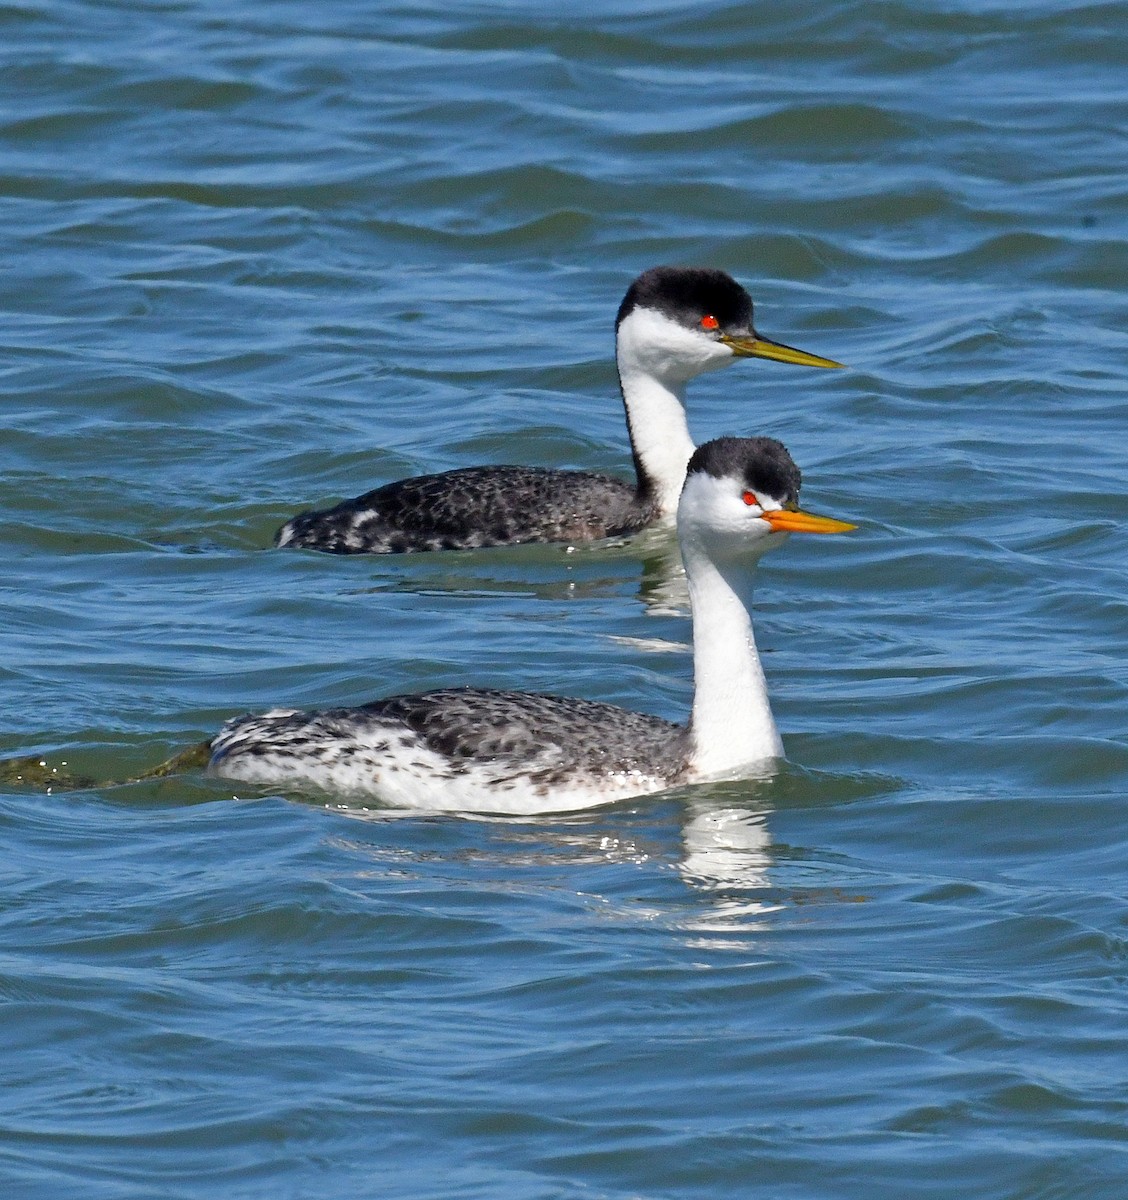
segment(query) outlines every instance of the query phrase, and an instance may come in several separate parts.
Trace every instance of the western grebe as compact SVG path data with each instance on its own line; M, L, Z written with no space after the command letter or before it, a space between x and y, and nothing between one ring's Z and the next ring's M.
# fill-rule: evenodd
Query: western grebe
M686 726L596 701L535 693L457 688L387 697L358 707L305 712L283 709L229 720L211 744L209 771L214 775L260 784L309 785L353 795L371 795L395 806L483 812L526 813L574 810L713 777L741 775L782 755L748 609L756 560L791 532L831 533L851 529L852 525L802 512L797 506L801 474L785 448L772 438L747 439L723 438L702 445L692 456L677 512L678 534L689 584L694 636L694 693L691 717Z
M300 513L279 529L275 544L338 553L393 553L473 548L531 542L576 542L634 533L649 525L674 518L688 460L693 451L684 408L685 385L695 376L728 365L736 358L753 357L826 368L843 365L761 337L753 328L753 303L745 288L718 269L662 266L647 270L631 284L616 318L616 360L636 473L635 484L601 474L507 465L464 468L392 482L327 510Z

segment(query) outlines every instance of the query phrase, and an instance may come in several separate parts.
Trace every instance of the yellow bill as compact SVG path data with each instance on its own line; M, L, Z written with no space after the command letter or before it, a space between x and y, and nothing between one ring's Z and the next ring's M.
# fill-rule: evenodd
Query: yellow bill
M828 368L840 368L845 365L832 359L825 358L757 336L738 336L721 334L719 340L730 348L736 357L758 357L792 364Z

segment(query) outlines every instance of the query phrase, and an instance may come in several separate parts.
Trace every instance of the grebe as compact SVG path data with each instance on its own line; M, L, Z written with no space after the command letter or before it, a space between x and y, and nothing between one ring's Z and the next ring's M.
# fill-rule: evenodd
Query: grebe
M260 784L309 785L354 795L371 795L397 807L505 813L557 812L578 809L702 780L767 769L782 752L755 643L749 607L754 566L762 553L783 541L788 532L832 533L855 528L845 523L798 510L800 473L785 448L772 438L720 438L698 448L691 458L677 513L678 534L689 584L694 634L694 697L688 726L595 701L536 693L460 688L391 696L357 707L305 712L283 709L229 720L210 745L210 774Z
M616 317L616 359L636 475L635 484L601 474L507 465L464 468L393 482L329 509L298 514L279 529L275 544L338 553L394 553L474 548L531 542L575 542L630 534L656 522L673 522L692 444L684 410L685 385L695 376L730 364L736 358L753 357L826 368L843 365L761 337L753 328L753 304L748 292L726 273L716 269L662 266L645 271L629 287Z

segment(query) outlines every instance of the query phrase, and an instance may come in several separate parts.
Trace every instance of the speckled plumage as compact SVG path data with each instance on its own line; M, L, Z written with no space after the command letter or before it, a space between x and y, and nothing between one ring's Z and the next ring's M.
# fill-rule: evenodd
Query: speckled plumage
M210 772L222 777L264 785L311 786L346 795L373 797L388 805L440 810L504 813L564 812L763 767L783 754L755 644L749 607L753 569L761 553L785 540L788 529L831 532L852 527L796 510L800 474L781 443L769 438L715 440L694 452L678 505L678 536L687 574L694 625L694 701L689 723L684 725L601 702L547 694L461 688L392 696L357 707L303 712L284 708L229 720L211 744Z
M752 328L753 302L744 288L722 270L662 265L643 272L629 287L615 319L616 361L635 470L634 484L597 474L507 466L473 467L391 483L326 510L305 512L289 520L276 534L276 545L335 553L395 553L475 548L533 542L581 542L634 533L655 522L673 519L688 460L694 449L686 421L684 389L689 379L732 363L739 356L762 356L766 344Z
M688 768L689 734L684 726L601 702L536 693L459 688L387 697L359 707L312 711L278 710L229 720L212 743L211 773L248 782L310 784L347 793L377 794L384 802L490 811L526 811L531 804L559 811L661 790L676 784Z
M509 545L530 542L578 542L638 532L657 516L654 503L624 481L600 474L504 465L466 468L393 482L328 510L301 513L283 526L276 539L279 546L304 547L334 553L396 553Z

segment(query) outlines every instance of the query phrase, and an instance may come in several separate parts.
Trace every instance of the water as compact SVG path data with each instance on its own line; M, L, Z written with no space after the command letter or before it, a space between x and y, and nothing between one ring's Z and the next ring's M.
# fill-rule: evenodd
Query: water
M401 560L340 560L267 549L286 516L408 473L493 460L623 471L628 459L611 358L613 313L630 278L658 261L717 264L752 288L762 332L852 365L833 374L748 362L696 382L689 395L693 431L782 435L804 470L807 506L860 522L851 538L796 540L763 564L756 617L790 765L776 781L700 789L559 819L503 820L397 815L310 797L239 792L195 774L68 792L5 784L0 922L0 1178L6 1198L482 1197L496 1200L677 1198L1119 1200L1128 1186L1125 1073L1126 918L1125 417L1125 9L1110 3L579 4L560 12L522 0L464 5L184 3L11 3L0 7L0 588L4 709L0 749L101 780L129 779L249 708L356 702L392 690L460 682L568 691L683 718L690 693L687 622L654 547L538 548Z

